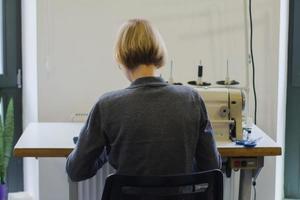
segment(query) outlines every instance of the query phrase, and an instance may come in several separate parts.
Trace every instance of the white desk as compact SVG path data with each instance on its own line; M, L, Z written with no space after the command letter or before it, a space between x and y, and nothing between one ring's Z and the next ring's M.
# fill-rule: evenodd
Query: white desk
M73 137L78 136L81 128L84 124L80 123L31 123L25 130L14 149L14 156L19 157L67 157L73 149L75 145L73 142ZM227 173L231 171L231 168L235 168L234 163L245 160L250 159L256 163L256 167L242 167L244 166L237 167L241 170L240 183L239 200L251 200L251 187L252 177L256 177L263 166L264 156L274 156L281 155L281 147L276 143L258 127L253 126L252 133L252 137L255 138L262 137L255 148L246 148L236 145L232 142L224 141L217 141L217 146L221 155L229 161L226 168ZM77 200L76 185L70 182L70 200Z

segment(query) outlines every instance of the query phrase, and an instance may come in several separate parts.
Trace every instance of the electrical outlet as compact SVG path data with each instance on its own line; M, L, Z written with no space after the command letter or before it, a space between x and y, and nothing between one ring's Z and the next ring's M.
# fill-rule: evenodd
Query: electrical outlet
M85 122L87 120L88 114L89 113L75 113L71 115L71 121L74 122Z

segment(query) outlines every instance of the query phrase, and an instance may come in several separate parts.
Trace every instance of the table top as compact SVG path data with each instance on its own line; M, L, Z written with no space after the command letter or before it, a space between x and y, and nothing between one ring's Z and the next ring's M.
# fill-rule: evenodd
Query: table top
M19 157L67 157L76 145L73 142L73 137L78 136L83 125L83 123L31 123L25 130L19 140L15 146L14 151L14 156ZM242 146L239 146L234 143L230 141L217 141L217 146L220 153L223 157L250 157L273 156L281 155L281 146L274 141L265 133L260 129L257 126L253 125L252 130L251 137L256 138L263 137L257 142L257 146L253 148L246 148Z

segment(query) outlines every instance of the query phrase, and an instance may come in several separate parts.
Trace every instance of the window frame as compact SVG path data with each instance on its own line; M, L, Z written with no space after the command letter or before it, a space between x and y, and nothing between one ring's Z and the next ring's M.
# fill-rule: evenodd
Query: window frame
M21 77L20 73L18 78L18 72L21 72L22 65L21 24L21 0L2 0L3 6L2 5L3 25L3 74L0 75L0 94L2 99L3 109L3 115L5 116L6 109L10 99L12 98L14 101L14 125L15 123L14 146L22 133L22 98ZM12 156L9 163L8 170L7 185L9 192L15 192L24 190L23 181L23 158L17 158Z
M18 72L21 68L22 64L21 59L21 1L17 0L3 0L2 12L3 16L2 21L3 19L3 28L2 26L3 34L3 74L0 75L0 89L5 88L17 87L18 83L17 82L17 76Z

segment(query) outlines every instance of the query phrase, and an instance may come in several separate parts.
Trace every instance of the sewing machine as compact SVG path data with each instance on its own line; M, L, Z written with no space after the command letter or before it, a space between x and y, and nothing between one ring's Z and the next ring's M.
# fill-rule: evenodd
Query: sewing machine
M231 88L201 87L194 88L199 92L205 103L209 117L215 132L215 137L217 141L229 140L230 138L243 139L242 116L242 112L245 104L244 97L242 90L237 88Z

